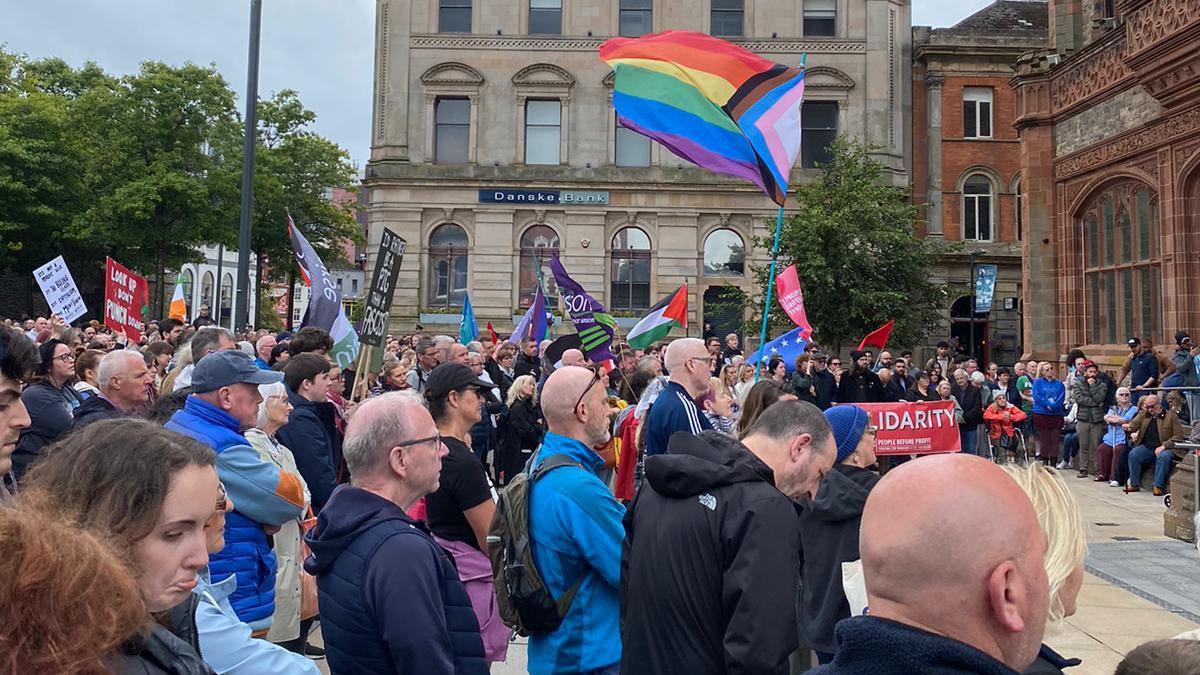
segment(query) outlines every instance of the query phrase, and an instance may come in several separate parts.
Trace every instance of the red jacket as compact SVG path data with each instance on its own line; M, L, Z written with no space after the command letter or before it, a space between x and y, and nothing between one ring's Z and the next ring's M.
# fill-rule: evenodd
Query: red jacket
M1026 420L1026 414L1017 406L1010 404L1001 410L996 403L992 403L985 411L983 417L988 426L989 437L993 439L999 439L1002 433L1010 436L1015 434L1014 424ZM1006 413L1009 413L1009 420L1004 419Z

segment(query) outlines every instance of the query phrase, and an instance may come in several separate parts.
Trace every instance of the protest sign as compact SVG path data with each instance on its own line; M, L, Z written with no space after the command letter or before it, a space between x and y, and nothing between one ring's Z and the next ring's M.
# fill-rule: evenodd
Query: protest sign
M796 326L802 328L801 337L806 341L811 341L813 330L807 318L803 297L795 265L793 264L783 270L776 276L776 286L781 306L792 320Z
M106 258L105 281L104 324L118 334L122 334L136 342L141 340L142 308L148 305L149 293L147 280L110 258Z
M370 286L367 291L359 334L360 343L382 348L384 338L387 331L389 314L395 291L398 274L406 246L406 241L387 228L384 227Z
M959 428L954 415L954 401L881 403L859 403L855 404L867 411L871 418L871 425L877 428L874 448L877 455L900 455L960 452Z
M76 284L62 256L60 255L34 271L35 278L52 312L59 315L68 325L83 316L87 309Z

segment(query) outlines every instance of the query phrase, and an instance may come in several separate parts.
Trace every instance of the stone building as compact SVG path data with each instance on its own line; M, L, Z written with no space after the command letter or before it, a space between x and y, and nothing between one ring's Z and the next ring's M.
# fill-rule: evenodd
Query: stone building
M1014 122L1014 94L1009 84L1013 65L1026 51L1045 49L1047 38L1047 6L1045 0L998 0L951 27L933 29L921 26L913 28L913 132L913 201L927 205L926 219L918 234L961 244L961 250L945 258L944 273L957 292L944 317L946 329L932 339L951 334L979 358L1010 365L1022 354L1020 321L1022 224L1019 207L1021 188L1020 146ZM972 315L975 265L997 265L997 275L990 311Z
M849 132L880 148L876 155L897 187L909 185L909 101L910 5L904 0L377 0L376 70L371 159L366 170L372 251L387 227L408 241L391 316L393 330L406 330L421 322L428 331L454 329L466 292L481 326L489 320L504 334L527 306L550 253L556 251L571 274L629 327L651 305L686 281L689 285L690 332L697 335L706 321L718 332L738 327L740 312L719 300L729 287L751 288L748 262L765 257L751 242L774 222L775 206L753 186L696 169L644 138L618 126L611 103L613 83L610 70L597 57L603 40L679 28L722 36L777 62L795 64L807 53L803 157L793 174L793 184L815 174L811 168L836 134Z
M1076 345L1114 365L1128 353L1124 345L1129 336L1148 337L1160 346L1171 342L1176 329L1200 327L1200 273L1196 235L1200 230L1200 4L1178 0L1109 0L1094 3L1077 0L1049 0L1048 13L1051 28L1049 49L1022 57L1012 82L1016 97L1016 125L1020 135L1025 217L1025 351L1039 358L1058 357Z

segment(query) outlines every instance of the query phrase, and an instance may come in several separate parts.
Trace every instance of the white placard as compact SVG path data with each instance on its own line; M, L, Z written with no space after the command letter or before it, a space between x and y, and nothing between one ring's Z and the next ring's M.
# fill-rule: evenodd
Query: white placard
M34 275L44 296L52 311L61 316L66 323L70 324L85 314L87 309L75 282L62 256L59 256L34 271Z

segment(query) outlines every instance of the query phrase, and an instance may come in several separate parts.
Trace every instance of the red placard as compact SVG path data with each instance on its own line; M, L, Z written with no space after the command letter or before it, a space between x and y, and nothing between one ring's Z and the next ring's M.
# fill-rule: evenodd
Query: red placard
M147 280L110 258L106 258L105 283L104 324L117 333L125 335L134 342L141 340L142 308L148 304L148 285Z
M776 285L781 306L797 326L803 329L801 335L806 341L811 341L813 334L813 330L807 318L803 297L794 263L783 270L776 276Z
M937 401L933 402L856 403L871 415L871 423L877 430L874 449L877 455L940 454L960 451L959 427L954 416L954 401Z

